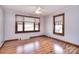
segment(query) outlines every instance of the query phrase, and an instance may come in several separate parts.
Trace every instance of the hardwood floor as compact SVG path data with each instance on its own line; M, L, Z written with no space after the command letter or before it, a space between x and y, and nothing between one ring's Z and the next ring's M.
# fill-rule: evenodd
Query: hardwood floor
M64 52L62 53L67 54L79 54L79 47L74 45L70 44L57 40L46 37L38 37L36 38L32 38L28 40L29 39L25 40L19 40L9 41L5 42L5 43L1 49L0 47L0 54L16 54L18 49L16 49L21 46L22 48L19 49L20 51L23 50L25 49L23 49L26 44L26 48L27 47L27 45L31 44L32 43L34 44L32 46L36 47L35 42L38 42L40 44L38 45L37 43L37 49L33 48L35 49L32 49L31 53L34 54L51 54L55 53L54 46L56 44L62 47ZM25 51L20 52L20 53L25 54L28 52L30 52L30 49L28 49L28 51L27 52ZM32 48L33 47L29 47L27 48ZM26 50L27 50L27 49L26 49Z

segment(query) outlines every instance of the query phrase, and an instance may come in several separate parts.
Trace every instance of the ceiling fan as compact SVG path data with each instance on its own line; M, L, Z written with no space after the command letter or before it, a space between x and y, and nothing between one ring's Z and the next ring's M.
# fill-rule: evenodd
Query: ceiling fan
M42 14L43 10L41 7L38 7L35 11L36 14Z

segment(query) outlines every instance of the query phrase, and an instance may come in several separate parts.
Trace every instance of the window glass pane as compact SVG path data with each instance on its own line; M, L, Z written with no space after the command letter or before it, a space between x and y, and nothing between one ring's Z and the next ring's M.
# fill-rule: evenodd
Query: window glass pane
M59 16L55 18L55 22L59 22L62 21L63 16Z
M35 22L35 19L34 18L24 17L24 21L29 22Z
M55 25L55 32L60 33L62 33L62 25Z
M17 22L17 31L23 31L23 22Z
M37 24L35 24L35 30L39 30L39 25Z
M24 31L34 31L34 23L32 22L24 22Z

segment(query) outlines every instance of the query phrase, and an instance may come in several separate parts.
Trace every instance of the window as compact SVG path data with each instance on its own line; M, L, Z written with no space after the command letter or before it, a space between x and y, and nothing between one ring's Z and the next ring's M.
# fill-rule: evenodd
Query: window
M58 15L57 15L53 17L54 23L54 30L53 28L54 32L53 30L54 34L63 35L64 35L64 14L60 14Z
M24 22L24 31L33 31L34 29L34 23L28 22Z
M39 32L40 30L40 18L36 17L26 16L20 15L16 15L16 22L15 26L16 24L15 30L16 28L15 32L18 33L33 32Z
M23 22L17 22L17 31L23 31Z

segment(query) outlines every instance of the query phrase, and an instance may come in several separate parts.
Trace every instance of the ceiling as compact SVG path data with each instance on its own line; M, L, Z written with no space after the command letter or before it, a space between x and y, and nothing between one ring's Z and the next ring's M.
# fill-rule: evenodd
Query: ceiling
M32 14L35 14L35 10L39 7L41 7L42 13L39 15L45 15L43 16L48 15L54 12L59 9L61 9L67 7L66 5L3 5L4 8L6 8L18 11L24 12Z

